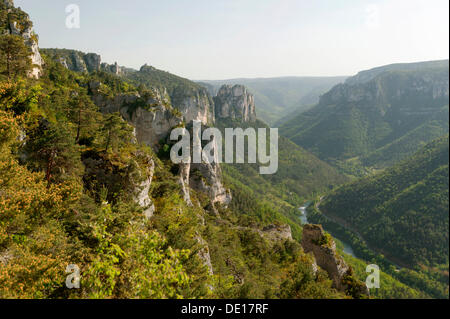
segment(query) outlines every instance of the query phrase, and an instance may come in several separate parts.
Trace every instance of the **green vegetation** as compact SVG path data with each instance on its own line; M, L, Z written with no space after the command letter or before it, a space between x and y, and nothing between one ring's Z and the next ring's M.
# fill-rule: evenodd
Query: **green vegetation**
M275 219L288 223L291 227L295 238L300 239L301 230L298 224L298 207L306 201L311 195L330 190L349 180L342 176L333 168L285 138L280 137L278 145L279 159L279 165L277 173L272 175L259 175L259 164L222 164L224 175L224 184L232 190L234 201L230 204L234 208L251 215L264 213L265 216L257 216L260 220L271 222ZM216 123L216 127L223 130L227 127L256 128L267 128L267 125L259 121L252 123L243 123L224 119ZM258 209L249 208L253 202ZM285 217L275 217L280 215ZM267 136L269 145L269 137Z
M222 165L224 186L231 190L234 199L227 207L213 202L205 192L190 190L192 204L185 201L179 173L180 167L168 159L170 144L163 139L157 155L150 147L137 143L132 128L119 113L102 113L94 102L96 88L107 102L124 95L140 95L134 102L127 105L130 111L138 108L153 109L147 101L162 93L163 106L180 116L186 98L211 99L205 88L186 79L146 66L137 71L128 69L120 76L102 70L89 70L77 73L69 70L76 51L52 49L42 51L45 62L40 79L28 77L31 67L28 48L21 37L8 35L9 22L15 22L19 31L32 27L28 15L19 9L6 10L3 1L0 5L0 181L0 298L358 298L359 279L364 280L364 261L373 261L383 266L383 288L373 294L377 298L448 297L448 140L448 136L435 141L406 162L377 175L336 188L349 180L334 168L284 137L279 139L279 170L275 175L259 175L259 164ZM332 192L320 206L326 214L339 214L362 233L368 244L383 243L379 248L414 266L397 272L387 258L372 251L360 237L327 219L317 209L311 211L311 220L322 223L330 232L350 241L361 260L344 256L353 269L345 278L350 287L346 293L337 291L324 270L314 271L312 256L304 253L300 244L302 229L299 223L298 206L317 195ZM385 138L376 147L361 138L356 145L367 157L336 158L347 171L371 172L367 165L396 162L394 148L402 147L402 154L412 152L415 144L442 133L442 116L449 109L441 106L439 116L427 122L409 121L407 130L390 140L386 123L366 124L371 116L354 106L348 122L339 124L360 137L361 128L369 128L376 138ZM66 267L71 264L79 265L81 273L81 289L66 289ZM149 182L148 200L155 206L151 219L136 198ZM220 127L267 127L263 122L247 123L225 120L216 124ZM274 238L267 232L289 224L293 239ZM283 108L296 101L296 88L289 88ZM317 244L330 245L333 239L328 233ZM201 179L203 173L193 171L191 177ZM355 149L346 148L345 154L353 157ZM62 65L60 57L66 59L69 69ZM407 80L410 75L400 74Z
M360 234L358 236L326 218L317 211L312 210L310 218L315 222L324 224L327 229L333 230L333 234L350 242L357 255L366 260L372 260L390 270L389 274L405 283L434 297L443 298L448 297L448 256L449 250L448 227L449 223L448 204L448 134L428 144L412 157L381 173L342 186L327 196L320 206L321 212ZM392 264L382 256L412 270L403 269L398 273L393 272ZM367 244L378 253L368 249Z
M336 86L322 97L319 104L309 110L287 120L280 128L281 134L310 151L322 159L338 167L346 173L363 177L367 172L366 167L382 169L412 155L421 147L432 140L447 133L449 125L448 118L448 97L445 93L445 82L448 87L448 60L446 61L426 62L413 65L388 66L364 72ZM436 95L434 90L442 85L442 92Z
M77 73L67 70L58 61L44 55L45 63L42 77L34 79L18 74L15 82L8 81L7 76L0 76L0 298L278 298L282 297L329 298L347 298L331 287L331 282L324 273L313 274L310 257L306 256L297 241L273 241L261 236L260 229L270 223L281 223L288 219L273 206L251 205L247 215L238 204L229 208L217 207L219 215L211 214L209 200L205 194L190 191L194 206L190 206L182 199L177 166L163 156L159 158L150 148L133 142L132 129L117 113L102 114L91 100L88 83L98 81L109 96L137 91L133 85L105 72ZM156 163L150 193L155 208L154 217L148 220L135 200L136 185L147 178L150 158ZM81 273L81 289L65 288L66 267L70 264L79 265ZM214 274L210 273L204 258L205 248L210 254Z
M379 174L359 180L338 189L327 197L321 205L321 210L326 214L337 216L358 229L367 241L385 252L408 265L422 264L429 265L448 263L448 135L430 143L409 159Z
M6 75L9 81L17 79L17 75L26 75L26 73L31 67L30 49L25 45L22 37L17 35L2 35L0 38L0 50L1 54L0 59L0 74Z
M418 266L413 269L404 268L400 268L381 254L369 248L366 242L355 233L328 218L315 208L311 207L308 210L308 220L313 223L317 223L321 224L334 236L347 242L352 248L357 258L351 256L342 252L343 246L339 239L335 239L337 247L345 261L354 269L355 274L358 279L364 281L367 276L366 267L369 264L375 264L379 266L381 271L380 279L381 277L380 289L371 289L371 296L375 298L390 299L429 298L448 298L448 274L446 277L446 266L444 265L438 268L430 269Z

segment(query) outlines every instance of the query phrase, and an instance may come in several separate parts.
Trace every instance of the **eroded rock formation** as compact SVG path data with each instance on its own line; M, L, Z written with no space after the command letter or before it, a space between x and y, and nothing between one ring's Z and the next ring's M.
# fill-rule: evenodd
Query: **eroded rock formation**
M331 236L325 233L321 225L315 225L307 224L303 226L302 244L303 248L306 253L312 253L316 261L317 265L326 271L333 282L333 286L340 291L347 291L349 287L347 286L348 277L352 277L352 270L337 253L335 243ZM356 295L368 295L368 290L364 283L359 283L353 288L357 289Z
M135 185L134 190L134 194L136 203L138 203L140 207L144 209L144 215L146 218L150 218L153 216L155 209L152 199L150 197L149 192L153 177L155 165L153 160L148 156L145 165L144 163L145 174L139 173L136 179L133 181Z
M215 106L215 114L217 119L224 118L238 119L244 122L252 122L256 120L256 112L254 99L253 95L249 93L246 87L241 85L223 85L219 90L214 100Z
M5 7L7 14L7 19L0 23L0 31L4 33L21 36L24 40L24 43L30 48L31 52L30 56L33 66L33 67L29 75L30 77L39 78L42 72L42 66L44 65L44 61L40 54L38 44L38 37L33 30L33 24L30 19L28 14L24 12L19 8L15 8L13 0L3 0L1 4L4 9Z
M276 225L272 224L263 228L262 233L262 235L266 237L268 239L274 242L280 241L293 240L292 236L291 227L288 225Z

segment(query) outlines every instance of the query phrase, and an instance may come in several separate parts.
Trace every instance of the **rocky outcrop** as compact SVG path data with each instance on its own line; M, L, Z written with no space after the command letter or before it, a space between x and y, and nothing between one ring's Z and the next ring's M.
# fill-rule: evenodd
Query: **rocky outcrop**
M154 215L155 207L149 195L149 192L154 172L155 165L153 160L148 157L146 163L144 163L145 173L144 179L142 175L139 171L139 173L136 180L134 180L135 187L134 188L134 194L136 203L145 210L143 212L145 217L149 219Z
M118 65L116 61L115 63L111 65L106 63L102 63L100 67L101 69L102 70L107 72L112 73L116 75L121 75L123 72L123 68Z
M321 225L315 225L307 224L303 226L302 244L303 248L306 253L312 253L316 261L317 265L326 271L333 282L333 286L340 291L347 291L348 287L346 283L348 281L347 277L352 275L352 270L337 253L335 243L329 234L325 233ZM355 287L360 291L356 292L361 295L368 295L368 290L364 283L360 283Z
M20 8L15 8L12 0L3 0L1 4L0 10L1 10L6 12L6 18L0 22L0 29L1 33L16 35L23 37L25 44L30 48L31 52L30 56L33 66L33 67L29 74L30 77L39 78L42 73L42 67L45 63L40 54L38 44L38 37L33 30L33 25L27 13L23 12Z
M448 60L437 61L403 64L394 64L360 72L355 76L348 78L345 83L339 84L320 98L320 105L360 105L367 109L379 109L383 116L391 109L395 109L395 112L406 113L406 115L411 115L426 114L440 111L443 106L448 104L449 92Z
M136 136L138 141L152 147L155 151L159 151L159 142L166 139L170 133L171 129L182 124L182 118L171 110L160 104L158 104L150 109L140 108L140 107L130 113L126 107L121 109L122 114L135 128Z
M192 205L190 193L189 189L190 183L189 184L190 176L190 168L191 164L189 163L182 163L180 164L179 165L179 179L178 183L180 184L183 198L186 203L191 206Z
M201 247L198 252L199 257L207 268L209 274L212 275L214 274L210 256L208 243L198 234L197 233L196 239L200 245Z
M186 80L164 73L150 66L143 66L139 72L141 76L145 76L151 81L158 76L173 77L173 81L179 85L170 86L169 90L162 88L153 88L150 93L145 96L141 96L137 93L120 94L113 97L103 94L102 84L98 82L90 82L89 89L94 103L99 106L101 111L105 113L118 112L133 126L136 140L150 146L158 152L160 140L166 141L172 129L185 124L191 126L193 121L199 121L204 125L214 123L214 112L213 101L206 89L193 84L189 84ZM222 174L219 164L202 162L198 164L180 164L179 169L179 182L185 202L192 206L190 188L207 194L211 201L214 210L214 204L219 203L226 206L231 202L231 194L229 190L225 189L222 183ZM254 109L254 104L251 97L243 97L248 101L243 104L253 105L247 109ZM239 108L239 97L233 103L233 107ZM245 112L247 118L252 118L253 112ZM247 96L246 89L242 92ZM236 96L240 95L237 89ZM240 112L235 114L240 117Z
M63 58L65 63L61 63L69 69L76 72L91 72L100 70L101 63L101 59L100 55L93 53L84 54L84 53L76 51L72 51L68 59Z
M193 120L197 120L205 125L214 123L214 103L206 88L205 88L190 81L157 69L146 64L141 67L139 71L130 74L130 79L146 82L148 87L150 85L157 87L165 86L170 97L171 105L181 113L186 124L190 124Z
M216 119L227 118L242 120L244 122L254 122L256 119L256 115L255 104L253 95L248 92L247 88L241 85L223 85L219 90L217 94L214 98Z
M97 81L93 81L88 84L89 92L93 101L99 108L101 112L105 113L109 113L120 112L123 108L136 102L141 96L137 93L119 94L111 97L103 93L103 84Z
M88 72L103 71L117 75L123 74L123 68L119 66L116 61L114 64L102 63L101 56L95 53L86 53L74 50L60 49L42 49L43 53L51 57L62 65L66 68L72 71L81 73Z
M155 90L146 96L141 96L137 93L122 94L112 97L107 96L102 93L102 84L99 82L90 82L89 87L93 101L100 109L104 113L120 112L123 117L135 128L135 136L138 141L151 147L157 151L159 148L159 142L166 139L174 127L181 125L183 121L182 116L173 110L169 105L164 91Z
M215 163L206 163L196 164L192 163L191 166L191 172L189 180L189 184L193 189L204 192L208 195L210 199L213 204L218 203L226 206L230 203L232 199L231 192L227 189L225 189L222 183L222 172L219 164Z
M262 233L263 236L274 242L281 241L292 240L292 236L291 227L288 225L276 225L272 224L263 228Z
M193 91L186 94L181 94L175 90L175 93L172 94L171 98L173 106L181 112L186 123L190 123L195 120L200 122L205 125L209 124L214 122L214 111L213 102L208 92L204 89L198 89L200 90Z
M212 203L211 207L214 212L218 214L215 210L214 204L219 203L226 207L231 202L232 198L231 192L222 185L222 171L219 162L217 150L218 146L215 140L214 143L214 147L212 151L215 155L214 161L210 163L206 158L203 158L201 163L191 163L189 169L190 169L189 182L190 187L193 189L207 194ZM191 136L195 135L194 134L192 126L187 126ZM198 133L202 136L202 131Z

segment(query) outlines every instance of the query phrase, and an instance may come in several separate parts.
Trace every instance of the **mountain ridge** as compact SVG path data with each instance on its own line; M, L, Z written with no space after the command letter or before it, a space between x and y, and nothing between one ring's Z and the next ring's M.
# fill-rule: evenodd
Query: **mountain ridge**
M385 156L389 157L387 146L392 142L402 146L404 150L396 155L399 159L407 157L420 146L448 132L448 60L441 61L407 64L395 64L394 71L391 70L392 66L383 67L363 72L341 84L337 85L321 96L320 102L315 106L284 123L279 131L297 144L311 151L320 158L332 163L348 161L355 158L369 163L377 169L395 163L384 158L384 163L370 158L374 152L381 153L381 157ZM437 127L433 131L427 132L431 126ZM412 138L417 141L411 143ZM410 133L417 130L415 134Z

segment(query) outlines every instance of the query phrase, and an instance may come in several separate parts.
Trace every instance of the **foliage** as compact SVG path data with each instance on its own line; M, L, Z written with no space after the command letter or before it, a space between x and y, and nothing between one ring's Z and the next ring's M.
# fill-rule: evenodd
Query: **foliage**
M449 105L448 95L442 94L437 96L433 93L436 85L448 82L448 60L388 66L367 71L367 80L359 80L365 78L357 76L348 79L345 83L337 85L323 96L317 105L283 123L280 129L280 133L329 163L338 164L349 161L355 164L356 159L362 167L386 168L412 155L427 143L447 133L449 125L448 119ZM345 173L352 172L345 168Z
M24 40L21 36L17 35L0 35L0 74L6 76L9 81L14 80L20 75L25 75L31 70L32 66L31 57L30 59L31 52L29 48L25 45Z
M353 182L338 189L327 197L321 206L321 210L326 214L339 217L357 229L368 242L389 256L393 256L402 263L411 266L419 264L430 265L448 263L448 135L430 143L409 159L381 173Z

